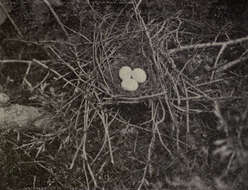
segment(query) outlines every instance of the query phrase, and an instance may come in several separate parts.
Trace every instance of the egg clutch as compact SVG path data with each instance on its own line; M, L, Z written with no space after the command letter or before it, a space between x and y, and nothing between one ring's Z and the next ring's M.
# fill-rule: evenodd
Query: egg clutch
M119 72L119 76L122 81L121 84L121 86L124 90L129 91L136 91L138 88L140 83L144 83L146 80L147 79L147 75L145 71L144 70L140 68L136 68L132 70L129 66L124 66L120 68Z

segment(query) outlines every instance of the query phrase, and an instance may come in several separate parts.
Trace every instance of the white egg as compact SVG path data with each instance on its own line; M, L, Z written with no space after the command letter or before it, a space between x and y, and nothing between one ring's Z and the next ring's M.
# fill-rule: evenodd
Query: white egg
M124 66L120 68L119 73L119 77L123 80L130 79L131 77L132 69L128 66Z
M131 77L139 83L142 83L146 81L147 77L146 73L143 69L139 68L136 68L132 71L131 76Z
M136 80L135 82L135 80L130 78L130 79L123 80L121 83L121 86L124 90L129 91L136 91L138 88L138 84Z

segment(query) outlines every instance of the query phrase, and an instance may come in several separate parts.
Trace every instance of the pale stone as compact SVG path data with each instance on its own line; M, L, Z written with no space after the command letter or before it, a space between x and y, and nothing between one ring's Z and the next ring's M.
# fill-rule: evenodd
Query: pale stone
M46 128L50 126L48 124L50 119L51 122L51 117L47 114L46 114L38 108L37 108L30 106L25 106L16 104L12 104L12 105L5 107L0 107L0 129L12 129L10 128L17 129L23 129L33 127L31 126L38 128Z
M2 104L6 104L9 100L10 99L8 95L4 93L0 93L0 106Z

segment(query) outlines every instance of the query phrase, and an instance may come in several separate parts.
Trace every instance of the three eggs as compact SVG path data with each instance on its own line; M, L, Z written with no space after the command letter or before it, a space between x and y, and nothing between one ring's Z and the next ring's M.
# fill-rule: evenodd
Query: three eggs
M119 76L121 79L122 80L121 85L122 88L127 91L136 91L138 89L139 85L139 83L143 83L147 80L147 76L146 72L142 69L140 68L136 68L132 70L129 66L124 66L120 68L119 72Z

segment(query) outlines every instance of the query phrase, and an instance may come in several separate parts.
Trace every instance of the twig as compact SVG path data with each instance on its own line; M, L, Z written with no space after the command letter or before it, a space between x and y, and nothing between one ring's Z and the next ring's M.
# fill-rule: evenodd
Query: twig
M85 146L85 142L86 134L85 132L83 136L81 139L79 146L78 146L76 151L74 155L71 163L69 169L73 169L75 162L78 156L79 152L81 149L84 144ZM76 118L75 125L76 127L78 124L79 118L81 114L82 105L84 101L82 100L78 110ZM84 157L85 161L87 158L87 157L85 154ZM84 115L88 115L87 111Z
M30 64L33 62L30 60L16 60L18 59L14 60L16 59L12 59L10 60L0 60L0 63L4 64L9 63L21 63ZM50 62L48 61L50 60L46 61L44 62ZM45 61L41 61L39 62L43 62Z
M241 57L233 61L227 63L223 65L216 67L218 68L214 68L212 69L217 71L215 72L222 72L234 66L235 65L236 65L244 61L248 60L248 56L244 56L246 57Z
M42 164L38 162L37 165L38 165L46 171L51 175L53 176L55 180L61 188L65 188L65 186L61 183L63 182L60 182L55 174L52 170L53 169L49 169Z
M228 45L224 44L219 51L219 52L217 56L214 64L214 68L216 68L219 60L220 58L227 46ZM212 71L211 76L211 81L214 79L215 71Z
M137 101L137 103L142 100L150 99L153 98L157 97L164 96L167 94L167 91L163 91L165 92L153 93L155 94L141 96L135 97L127 97L120 95L116 95L111 97L111 101L113 99L121 100L119 101L125 100L126 103L128 103L128 101L132 101L132 102L129 103L133 103L133 101L136 101ZM107 101L107 98L106 99Z
M106 88L105 87L106 93L110 94L108 93L110 93L110 88L107 82L102 69L101 70L100 61L96 58L99 57L97 51L98 53L98 47L96 43L94 42L96 42L98 38L98 34L97 36L96 32L94 32L94 36L93 39L94 37L93 50L93 55L94 59L93 61L96 65L99 72L102 78Z
M157 134L158 134L159 139L161 144L164 148L169 154L171 157L172 159L173 157L173 155L169 148L167 147L162 138L162 136L159 130L159 127L158 126L164 122L165 118L165 114L166 114L164 106L161 100L159 99L160 106L162 110L162 116L160 120L158 121L156 121L155 126L154 125Z
M189 101L190 100L186 100L186 122L187 130L186 131L188 135L190 133L189 120ZM182 80L183 85L186 97L188 99L189 95L188 97L188 90L184 80Z
M152 150L154 146L156 134L156 116L157 118L156 109L156 105L155 107L154 102L152 102L151 114L151 118L153 121L152 138L151 138L149 146L147 155L146 166L145 166L142 178L137 190L141 190L141 189L145 182L148 169L149 165L150 167L151 162Z
M4 5L3 5L1 1L0 2L0 8L2 9L4 13L8 18L15 29L19 36L23 38L23 36L20 30L16 24L15 23L11 16L9 15L7 10Z
M67 26L64 26L65 28L71 32L72 32L77 35L81 37L82 38L88 42L86 43L92 44L93 42L86 36L79 32L78 32L71 28Z
M94 184L94 187L97 188L98 187L97 182L95 178L94 174L91 168L91 167L87 161L86 160L87 168L88 169Z
M118 114L118 111L115 115L109 122L108 120L108 116L109 115L105 114L102 110L101 113L98 113L99 117L100 117L105 130L105 141L104 139L105 143L107 140L108 144L109 151L110 153L111 163L114 164L114 161L112 148L111 141L109 133L109 128L113 121L115 121L115 119Z
M66 37L69 38L69 35L65 28L63 23L61 21L51 5L49 1L45 0L42 0L46 5L49 9L55 18L59 25L63 31Z
M65 81L65 82L81 92L83 94L85 94L85 91L83 89L79 88L72 82L68 80L62 75L53 69L50 68L46 65L40 61L35 59L33 59L33 62L36 63L44 68L49 70L53 73L59 77L59 79L61 79ZM96 87L98 90L100 89Z
M135 0L133 0L134 4L134 8L135 14L140 23L141 27L143 28L145 33L148 40L149 46L151 48L152 56L152 60L155 65L157 69L157 72L163 76L163 71L160 64L159 65L157 57L158 53L155 49L154 47L152 38L148 28L146 24L145 23L144 19L142 17L139 8L140 3L141 5L142 0L139 0L139 1L137 4ZM158 76L159 83L160 81L161 87L163 87L164 88L162 79L159 77Z
M247 36L233 40L226 41L222 42L213 42L197 44L181 46L180 48L170 49L166 52L160 52L165 55L172 54L187 50L194 49L198 49L212 47L226 46L232 45L240 43L247 41L248 41L248 36Z
M83 170L84 174L87 187L88 190L90 190L89 179L87 174L87 170L86 165L87 164L85 159L84 161L83 159Z

